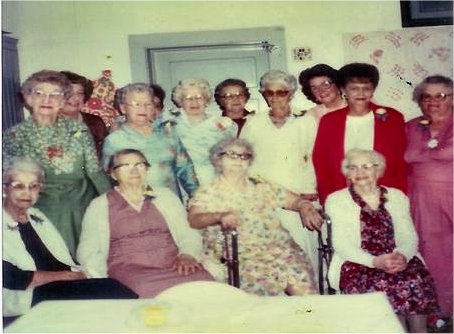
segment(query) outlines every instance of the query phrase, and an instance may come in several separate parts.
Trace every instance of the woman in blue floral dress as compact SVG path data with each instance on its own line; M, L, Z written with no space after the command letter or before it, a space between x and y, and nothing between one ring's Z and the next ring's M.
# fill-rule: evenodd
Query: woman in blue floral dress
M209 149L220 140L227 137L236 136L237 130L236 124L229 118L207 113L206 109L212 98L212 93L208 82L203 79L187 79L179 82L172 92L172 100L180 109L174 113L170 112L162 117L168 121L176 123L175 127L178 134L192 159L197 177L201 185L205 184L212 180L215 176L215 171L209 159Z
M407 321L410 332L426 332L426 316L438 310L438 304L433 280L417 251L418 239L410 215L408 199L400 190L377 185L377 179L384 173L385 161L382 155L374 151L356 149L348 151L342 164L344 173L351 183L350 187L331 194L326 201L325 208L333 223L333 237L334 255L330 266L329 275L331 285L345 294L354 294L380 291L385 293L395 312L405 326Z
M58 116L58 112L72 93L72 85L65 75L54 71L43 70L32 75L25 81L22 87L22 93L27 106L31 112L31 117L7 130L3 139L3 157L4 161L14 156L28 156L42 165L46 174L46 185L40 192L39 200L36 205L54 224L64 239L70 251L74 256L81 231L81 221L86 208L92 199L110 188L110 184L105 174L101 171L95 149L93 140L85 124L77 121L63 118Z
M182 199L183 195L180 190L180 186L191 197L199 185L194 169L193 163L181 141L178 137L174 128L177 122L169 120L163 122L159 120L154 121L155 113L153 102L153 91L147 84L135 83L123 87L119 92L118 99L120 108L126 116L127 120L120 129L112 133L105 139L103 147L103 167L106 169L111 156L122 149L130 148L142 151L151 165L147 178L148 185L155 186L168 187Z

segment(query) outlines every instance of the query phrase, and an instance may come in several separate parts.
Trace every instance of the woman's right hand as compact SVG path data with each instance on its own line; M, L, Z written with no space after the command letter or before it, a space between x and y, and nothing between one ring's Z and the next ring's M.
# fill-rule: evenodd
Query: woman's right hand
M82 272L62 271L35 271L33 277L32 282L30 283L29 287L33 288L42 285L56 281L65 281L76 280L87 279L86 275Z
M223 229L236 229L242 222L241 216L240 216L239 212L235 211L228 211L230 212L223 213L220 220L221 225Z
M393 252L393 253L384 254L377 256L373 259L373 263L372 263L375 268L380 269L384 271L389 274L394 274L398 272L402 271L406 269L407 263L406 258L402 254Z

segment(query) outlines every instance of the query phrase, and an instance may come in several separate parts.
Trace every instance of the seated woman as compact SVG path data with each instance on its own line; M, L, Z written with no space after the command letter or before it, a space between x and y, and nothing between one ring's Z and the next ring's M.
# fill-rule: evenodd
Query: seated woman
M125 149L114 153L110 159L108 167L112 177L118 184L115 188L93 200L88 208L83 220L81 239L77 252L77 259L87 272L94 277L111 277L117 279L132 289L142 298L153 297L166 288L188 281L201 280L212 280L211 276L205 271L197 261L200 257L202 248L201 238L199 234L188 226L185 210L176 194L167 188L157 188L152 190L147 184L146 179L147 171L150 165L142 152L132 149Z
M226 138L215 145L210 151L210 158L219 174L212 182L199 188L194 197L190 200L189 221L192 227L202 230L204 246L204 263L211 264L212 274L219 280L225 281L226 275L215 266L223 255L222 242L219 238L222 229L237 229L239 238L239 262L240 288L248 292L260 295L301 295L315 293L312 267L309 259L293 240L287 230L283 228L276 210L282 208L299 212L306 227L319 230L323 221L309 201L279 186L258 178L248 178L247 171L254 158L252 147L245 139Z
M426 315L438 310L438 305L433 280L425 266L417 251L418 239L410 215L408 199L400 190L377 185L377 181L385 172L385 159L381 154L370 150L353 149L347 152L342 164L342 170L351 185L330 195L327 199L325 208L333 223L333 240L334 254L329 271L330 284L345 294L354 294L381 291L387 294L388 299L402 323L408 320L409 330L413 332L426 332Z
M118 282L112 279L88 279L82 269L74 263L65 242L54 226L41 211L32 207L37 201L44 177L44 171L32 158L15 157L6 161L3 167L3 244L2 264L3 268L3 316L16 316L26 313L32 305L45 300L138 298L136 294Z

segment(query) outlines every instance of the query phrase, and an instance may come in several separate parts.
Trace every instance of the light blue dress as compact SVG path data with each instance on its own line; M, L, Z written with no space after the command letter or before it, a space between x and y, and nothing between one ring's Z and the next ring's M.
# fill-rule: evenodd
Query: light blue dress
M107 166L111 155L120 150L129 148L139 150L144 154L151 166L148 172L147 179L148 184L152 186L168 187L172 190L182 199L179 184L190 197L198 187L199 183L195 173L193 163L186 150L176 133L174 127L175 123L171 121L157 122L155 121L153 125L153 132L149 135L143 135L133 129L126 123L122 125L120 129L112 133L105 139L103 147L103 156L102 163L105 169Z
M236 137L237 130L237 126L230 118L221 116L214 113L207 113L207 118L201 122L194 124L190 123L184 111L180 109L171 113L167 113L164 117L167 121L176 123L175 128L178 135L193 161L196 174L201 185L206 184L212 180L216 175L215 170L209 159L209 151L212 146L221 140L227 137Z

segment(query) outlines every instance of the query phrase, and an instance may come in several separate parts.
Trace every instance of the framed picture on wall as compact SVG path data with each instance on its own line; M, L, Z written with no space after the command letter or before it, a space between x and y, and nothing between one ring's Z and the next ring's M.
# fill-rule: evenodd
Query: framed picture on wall
M414 0L399 1L400 2L401 11L402 27L430 26L447 25L453 25L453 2L449 0L440 1Z

